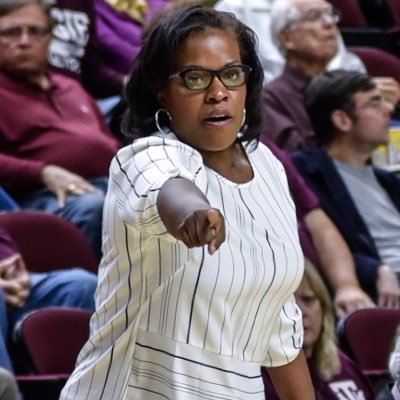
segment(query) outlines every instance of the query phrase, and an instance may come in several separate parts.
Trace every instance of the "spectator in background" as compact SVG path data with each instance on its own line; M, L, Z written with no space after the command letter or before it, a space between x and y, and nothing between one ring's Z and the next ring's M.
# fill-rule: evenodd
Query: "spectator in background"
M368 400L374 400L374 394L370 383L354 362L337 347L335 332L335 320L328 290L316 269L307 259L303 278L295 294L296 301L300 308L303 316L304 336L303 349L306 356L317 400L338 400L347 399L355 400L359 399ZM279 399L272 386L266 371L262 370L265 386L267 400L275 400Z
M322 147L307 151L300 151L293 154L295 164L309 186L318 196L322 207L337 226L350 247L357 266L357 273L362 286L382 306L400 308L400 288L398 278L400 271L400 181L395 175L373 166L370 161L372 153L379 145L387 143L389 122L393 106L384 99L372 78L368 75L350 71L336 70L319 75L312 80L305 94L306 103L317 141Z
M39 210L59 215L79 226L100 259L102 210L107 181L109 164L120 145L105 126L101 114L90 97L76 81L48 70L47 53L50 40L50 20L44 0L1 0L0 8L0 183L22 208Z
M263 132L281 147L288 151L311 148L315 146L315 137L304 104L304 90L313 76L323 73L338 50L338 31L337 24L339 16L330 3L324 0L279 0L272 4L270 27L273 41L285 57L286 63L282 75L266 85L263 93L264 101L265 124ZM396 104L400 98L400 86L394 79L387 77L376 78L377 83L387 99Z
M130 71L133 62L141 46L141 37L143 28L156 12L164 8L169 4L170 0L144 0L135 2L124 0L117 1L111 0L57 0L51 10L51 15L54 21L53 32L54 36L49 49L49 58L50 64L64 72L71 73L77 78L81 80L84 86L96 100L122 94L124 80Z
M285 63L285 59L272 37L270 26L271 12L271 4L280 2L282 0L219 0L215 6L217 10L232 12L247 25L255 31L259 39L259 57L264 69L265 81L268 82L276 78L282 73ZM338 33L338 49L336 53L327 65L327 70L339 68L353 69L361 72L365 72L365 68L361 60L354 54L347 50L339 31Z
M374 306L372 300L360 286L352 255L345 241L335 225L320 206L318 198L307 186L286 152L279 148L270 140L263 138L263 143L267 145L276 157L283 163L288 180L289 188L296 206L296 210L300 242L305 255L321 272L332 292L336 314L338 318L342 318L345 314L357 308Z

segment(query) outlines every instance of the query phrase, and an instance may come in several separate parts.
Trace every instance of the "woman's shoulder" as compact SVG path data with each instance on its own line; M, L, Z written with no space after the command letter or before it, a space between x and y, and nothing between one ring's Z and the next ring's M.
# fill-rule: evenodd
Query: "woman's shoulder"
M122 171L133 173L142 172L150 169L164 173L171 170L178 171L197 171L202 169L203 165L203 159L198 151L178 140L173 134L169 135L154 134L149 136L137 139L130 144L120 149L114 158L110 171L113 175Z

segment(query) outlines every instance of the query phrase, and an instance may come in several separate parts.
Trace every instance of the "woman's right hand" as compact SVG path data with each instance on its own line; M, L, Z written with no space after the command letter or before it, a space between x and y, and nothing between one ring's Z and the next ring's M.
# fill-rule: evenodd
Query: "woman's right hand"
M224 217L218 209L212 208L197 210L191 213L186 217L178 228L179 235L179 239L183 241L190 249L197 246L208 245L208 251L210 255L214 254L225 240L225 226Z

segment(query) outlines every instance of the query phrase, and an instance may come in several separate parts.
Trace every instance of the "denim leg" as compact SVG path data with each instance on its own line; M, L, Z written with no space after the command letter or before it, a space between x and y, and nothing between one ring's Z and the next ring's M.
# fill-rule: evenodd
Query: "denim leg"
M101 254L102 217L104 198L103 196L95 193L89 193L81 196L69 196L65 207L57 210L56 214L76 225L82 232L90 244L97 258L100 260Z
M66 204L63 208L59 208L56 197L49 190L45 189L40 190L23 198L18 199L19 203L22 208L41 211L58 215L76 225L82 232L90 244L99 261L101 257L101 244L102 216L104 200L104 194L106 190L107 182L107 178L101 177L89 181L102 192L100 193L89 193L79 196L70 195L67 197Z
M10 211L14 211L19 210L19 206L18 205L10 195L0 186L0 209L1 211L5 210Z
M0 347L0 366L12 372L12 364L8 352L6 344L8 333L8 320L6 308L3 291L0 288Z
M95 308L94 299L94 293L97 286L97 275L79 268L73 268L71 269L54 271L47 273L32 273L32 287L31 292L24 306L9 313L8 321L11 329L20 318L26 313L36 309L54 306L59 306L77 308L88 310L93 312Z

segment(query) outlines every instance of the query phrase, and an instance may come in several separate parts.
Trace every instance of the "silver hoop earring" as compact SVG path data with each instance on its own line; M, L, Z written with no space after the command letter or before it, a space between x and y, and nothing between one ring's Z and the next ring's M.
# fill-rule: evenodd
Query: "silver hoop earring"
M171 124L172 120L171 116L169 112L163 109L158 109L155 114L155 123L157 128L159 132L165 135L167 134L162 128L159 122L160 114L162 112L166 114Z

